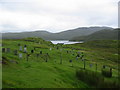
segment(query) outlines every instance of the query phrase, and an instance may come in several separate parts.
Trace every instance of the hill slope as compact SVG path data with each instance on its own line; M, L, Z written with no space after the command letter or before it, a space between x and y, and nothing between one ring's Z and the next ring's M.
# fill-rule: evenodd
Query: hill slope
M70 40L80 41L81 40L85 41L98 40L117 40L118 38L118 32L120 29L115 29L113 30L104 30L98 31L92 34L87 36L83 36L75 37L72 39Z
M104 30L102 29L107 29L111 30L113 28L107 27L87 27L89 28L85 27L81 27L83 28L79 28L65 31L57 33L52 33L45 31L38 31L28 32L14 33L3 33L2 36L3 39L19 39L29 37L40 37L46 40L59 40L57 39L62 40L69 40L73 38L73 37L80 36L89 35L97 31Z

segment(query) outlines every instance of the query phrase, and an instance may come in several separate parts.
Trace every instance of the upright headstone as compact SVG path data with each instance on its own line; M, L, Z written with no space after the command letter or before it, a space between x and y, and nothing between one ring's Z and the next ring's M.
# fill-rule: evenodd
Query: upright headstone
M20 43L18 43L18 46L20 46Z
M40 51L40 54L42 54L42 51Z
M73 66L72 60L69 60L70 63L72 63L72 68Z
M19 53L19 58L22 59L22 53Z
M27 53L26 55L26 59L28 62L28 59L30 55L30 54Z
M18 55L18 51L16 50L14 50L14 55Z
M92 68L92 66L94 65L90 64L90 68Z
M19 50L22 51L22 46L21 47L20 45Z
M53 48L50 48L50 52L52 49Z
M5 53L5 48L2 48L2 52Z
M8 48L5 50L9 53L10 52L10 48Z
M27 47L27 45L24 45L24 47Z
M34 50L31 50L31 53L34 53Z
M105 67L107 66L103 65L103 69L107 68Z
M69 53L68 49L67 52L68 53Z
M86 67L86 63L84 58L84 70Z
M39 57L39 54L36 54L37 58Z
M25 46L24 48L24 53L26 53L27 52L27 48Z
M96 72L97 70L97 62L96 64Z
M70 63L72 63L72 60L69 60Z

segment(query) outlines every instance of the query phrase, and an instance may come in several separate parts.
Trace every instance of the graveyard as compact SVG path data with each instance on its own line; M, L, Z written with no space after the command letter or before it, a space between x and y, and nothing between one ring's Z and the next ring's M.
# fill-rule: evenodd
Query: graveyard
M3 88L90 88L111 87L115 87L115 88L119 87L119 83L118 79L119 77L118 73L119 69L118 66L120 63L118 60L118 42L117 40L113 40L91 41L82 43L66 45L62 44L53 45L50 41L46 41L40 38L34 37L29 37L31 38L17 39L3 39L2 42L2 60L1 65L2 63L2 82Z

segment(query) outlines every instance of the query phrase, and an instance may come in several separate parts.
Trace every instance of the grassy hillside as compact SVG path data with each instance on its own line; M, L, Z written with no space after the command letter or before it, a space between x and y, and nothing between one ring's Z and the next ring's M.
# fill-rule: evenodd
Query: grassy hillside
M120 29L116 29L112 30L103 30L95 32L94 33L87 36L83 36L75 37L72 39L70 40L77 41L82 41L80 40L86 41L99 40L117 40L118 39L118 35L119 33L118 32Z
M7 40L3 40L2 44L2 48L10 48L10 52L3 52L2 54L3 74L2 79L3 77L3 88L84 88L97 87L95 86L89 85L88 83L78 79L76 76L76 70L83 68L84 68L84 63L83 59L87 60L86 61L86 70L88 70L92 72L96 72L96 62L97 64L97 71L102 77L101 73L102 65L106 65L108 69L111 67L113 68L113 74L111 78L109 78L103 77L108 81L117 81L118 73L117 57L118 56L117 51L116 42L118 41L109 41L99 42L99 41L83 43L83 44L66 45L60 46L62 45L54 45L50 43L52 42L47 42L39 38L28 38L24 39L14 40L11 39ZM25 52L19 50L19 48L18 44L19 44L23 47L25 45L27 45L27 53L23 53ZM85 58L81 59L80 58L76 59L76 54L77 56L78 52L82 52L84 53L84 57ZM109 46L109 48L101 45L104 43L104 44L107 42L112 44L108 44L105 46ZM18 50L18 55L14 55L14 50ZM23 58L19 58L20 53L22 53ZM30 54L27 61L27 54ZM31 50L34 50L34 53L31 53ZM90 67L90 65L91 64L94 66ZM40 51L42 51L42 54L40 54ZM72 60L72 62L69 61ZM93 45L91 44L94 43Z
M84 27L82 28L78 28L74 29L61 32L57 33L52 33L45 31L40 31L42 30L38 31L28 32L14 33L3 33L2 36L3 39L19 39L29 37L29 36L34 37L38 37L42 38L46 40L69 40L76 36L80 36L87 35L91 34L97 31L99 31L105 29L111 30L113 28L107 27L90 27L86 28L88 27Z

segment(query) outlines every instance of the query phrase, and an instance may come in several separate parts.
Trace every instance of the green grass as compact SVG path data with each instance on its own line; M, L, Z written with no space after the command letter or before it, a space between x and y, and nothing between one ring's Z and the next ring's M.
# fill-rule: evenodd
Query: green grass
M97 63L98 64L97 68L97 72L101 73L101 69L104 64L110 66L107 68L112 67L113 69L113 74L112 78L109 78L109 80L117 80L118 74L118 68L116 60L117 60L116 55L114 56L115 53L117 53L115 43L111 42L115 45L111 46L108 50L106 47L91 47L92 45L84 43L84 45L80 44L70 45L63 45L61 48L60 46L58 51L56 48L56 45L52 45L51 42L47 42L41 39L37 38L26 38L28 39L14 40L3 40L3 47L7 48L11 48L11 52L9 53L2 53L2 56L7 58L8 62L9 61L7 65L3 65L3 72L2 70L3 77L2 75L3 81L3 88L90 88L91 86L84 82L80 80L76 77L76 69L83 68L83 64L84 62L79 58L77 61L75 56L77 55L76 52L80 51L84 53L86 61L86 69L91 71L96 72L96 68L95 64ZM23 47L25 44L27 45L28 53L35 47L37 47L34 53L29 57L28 61L26 61L26 54L20 51L17 53L21 53L23 54L23 58L21 59L19 59L17 55L16 57L13 52L15 50L19 50L19 48L18 43L20 43ZM37 59L36 54L40 52L42 49L43 54L41 55L40 55ZM10 62L10 60L19 62L18 63L18 64ZM62 64L60 64L60 59L61 61L60 54L62 57ZM91 68L90 69L89 64L93 64L93 67ZM48 60L48 62L45 62L46 57ZM71 63L68 61L70 60L74 61ZM50 54L48 55L50 56L46 56L46 53ZM69 53L67 53L67 51L72 51ZM52 50L51 51L48 49L52 48ZM72 48L74 48L73 52L72 49ZM77 49L81 49L82 50L77 50ZM62 51L59 50L62 49ZM73 63L73 68L72 66ZM104 56L104 60L103 58Z

